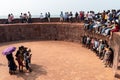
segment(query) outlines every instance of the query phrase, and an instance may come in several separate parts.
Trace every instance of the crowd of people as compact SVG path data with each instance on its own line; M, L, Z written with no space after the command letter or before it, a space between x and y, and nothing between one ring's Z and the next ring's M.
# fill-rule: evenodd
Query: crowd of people
M107 10L109 11L104 11L100 13L95 14L93 11L91 11L84 15L84 30L85 32L88 31L92 33L98 34L108 37L110 40L114 38L111 37L113 36L113 32L119 32L120 28L120 10ZM90 35L83 35L82 38L82 45L87 48L91 50L101 59L105 66L106 67L112 67L113 63L114 55L113 49L109 46L107 41L106 40L98 39L93 36L93 37L88 36ZM77 18L76 19L77 21Z
M99 39L92 37L91 37L87 35L83 35L82 38L82 46L87 48L93 51L99 58L99 59L103 60L103 62L106 68L107 67L112 67L113 63L114 53L112 49L108 44L106 40Z
M92 13L90 18L89 15L90 14L89 11L87 15L89 16L86 16L84 21L85 21L84 25L84 29L86 30L93 31L95 33L103 35L109 37L111 40L113 32L119 32L120 28L120 10L110 10L112 11L109 10L107 11L103 11L102 13L94 14Z
M20 16L20 22L23 23L32 23L32 16L30 12L28 10L28 14L26 13L21 13ZM8 14L8 18L6 22L4 23L9 24L14 23L14 15L11 13L12 14Z
M73 22L73 13L72 12L68 13L70 12L65 12L65 13L64 15L62 11L61 10L60 18L60 22Z
M85 22L86 28L88 24L92 24L94 26L89 28L91 29L96 28L102 27L100 26L104 26L106 29L106 25L107 27L110 26L112 24L114 24L114 22L120 23L120 10L109 10L105 11L96 13L93 11L89 11L87 12L83 11L75 12L74 15L72 11L68 12L65 12L61 11L59 16L60 20L60 22L81 22L85 21ZM25 22L30 23L32 22L32 16L30 12L28 10L28 14L26 13L22 14L24 13L21 13L20 18L21 21L19 22L23 23L27 23ZM51 17L51 13L50 12L46 12L43 16L43 13L40 13L40 17L39 17L41 22L50 22L51 20L50 21ZM8 23L12 23L12 22L14 18L13 14L9 14L8 17ZM96 30L98 30L97 28ZM108 32L107 34L109 34Z
M72 22L70 23L75 22L79 22L84 21L84 16L85 18L84 14L85 15L84 11L80 11L79 14L77 11L74 16L72 10L71 12L67 12L63 13L61 10L60 17L60 22Z
M30 63L31 65L31 55L33 54L30 54L31 50L32 49L29 49L23 46L20 46L18 50L17 51L16 55L15 55L17 63L18 61L19 72L23 72L23 67L27 68L26 69L26 72L31 72L32 71L31 67ZM14 59L12 52L11 54L6 55L6 57L8 61L9 72L12 76L12 74L16 74L17 66Z
M32 23L32 16L30 12L28 10L28 14L26 13L22 14L24 13L21 13L20 18L20 22L23 23Z

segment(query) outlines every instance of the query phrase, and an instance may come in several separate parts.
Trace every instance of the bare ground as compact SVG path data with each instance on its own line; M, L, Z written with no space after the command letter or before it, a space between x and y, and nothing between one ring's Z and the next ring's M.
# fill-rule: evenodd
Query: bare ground
M4 43L0 44L0 52L1 52L7 47L12 45L18 48L19 46L23 45L29 48L31 48L32 52L32 66L33 72L29 73L26 73L24 70L24 73L21 73L17 71L17 74L15 75L9 75L8 71L7 60L5 56L1 54L0 55L0 80L114 80L113 74L113 70L110 68L105 68L104 65L101 60L98 59L94 53L87 49L81 46L80 44L76 43L67 42L59 41L38 41L24 42L20 41L22 42L18 42ZM15 51L13 54L15 55Z

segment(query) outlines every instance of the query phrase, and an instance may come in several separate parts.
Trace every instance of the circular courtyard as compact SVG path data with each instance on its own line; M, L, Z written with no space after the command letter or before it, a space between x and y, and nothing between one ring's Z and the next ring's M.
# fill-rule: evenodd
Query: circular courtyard
M18 41L20 42L15 42L1 43L0 46L0 53L1 51L0 58L0 80L114 80L114 76L112 68L105 68L104 64L102 62L92 51L85 48L80 45L81 44L76 43L60 41ZM8 63L6 58L3 54L2 56L2 51L9 46L14 46L18 48L18 47L22 45L23 45L26 47L31 48L32 57L31 66L33 70L31 73L27 73L25 69L24 68L24 72L20 73L17 69L17 74L15 75L10 75L8 72ZM16 50L13 54L14 55L16 54ZM16 63L17 65L17 62Z

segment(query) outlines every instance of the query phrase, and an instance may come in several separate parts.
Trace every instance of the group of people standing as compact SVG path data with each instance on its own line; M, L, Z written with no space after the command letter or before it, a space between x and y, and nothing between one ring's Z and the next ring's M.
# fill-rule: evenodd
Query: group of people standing
M28 14L26 13L22 14L24 13L21 13L20 18L20 22L23 23L32 23L32 16L30 12L28 10Z
M50 19L51 15L49 11L48 14L46 11L45 16L44 18L44 16L41 12L40 15L40 21L43 22L47 22L45 21L49 22L52 21Z
M8 21L5 23L9 24L12 23L14 19L14 15L11 13L12 14L8 14Z
M28 10L28 14L26 13L22 14L24 13L21 13L20 18L20 22L23 23L32 23L32 16L30 12ZM8 18L6 24L9 24L14 23L14 15L11 13L12 14L8 14Z
M31 50L32 49L29 49L23 46L20 46L18 50L17 51L16 56L15 54L16 60L18 63L19 68L19 72L23 72L23 67L27 68L26 69L26 72L31 72L32 71L31 67L30 63L31 65L31 55L33 54L30 54ZM12 74L16 74L17 66L14 59L12 52L11 54L6 55L6 57L8 61L9 73Z
M65 12L65 15L61 10L60 17L60 22L73 22L73 15L72 10L69 14L69 12Z
M87 35L83 35L82 38L82 45L87 48L91 50L102 60L103 60L103 62L105 65L105 67L110 66L108 67L112 67L113 63L114 53L112 49L108 44L106 40L99 39L92 37L91 37Z

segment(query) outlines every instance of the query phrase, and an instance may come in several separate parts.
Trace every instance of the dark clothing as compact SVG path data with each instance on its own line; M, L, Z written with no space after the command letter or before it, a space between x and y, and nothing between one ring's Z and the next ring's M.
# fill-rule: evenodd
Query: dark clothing
M85 46L87 39L87 37L85 36L83 36L83 43Z
M12 53L8 55L6 55L7 61L8 59L8 64L9 70L14 71L16 71L17 67L15 63L14 59L12 55Z
M28 23L32 23L32 18L28 18Z
M30 57L31 57L29 53L30 52L25 52L24 55L25 65L27 70L31 69L30 68Z

